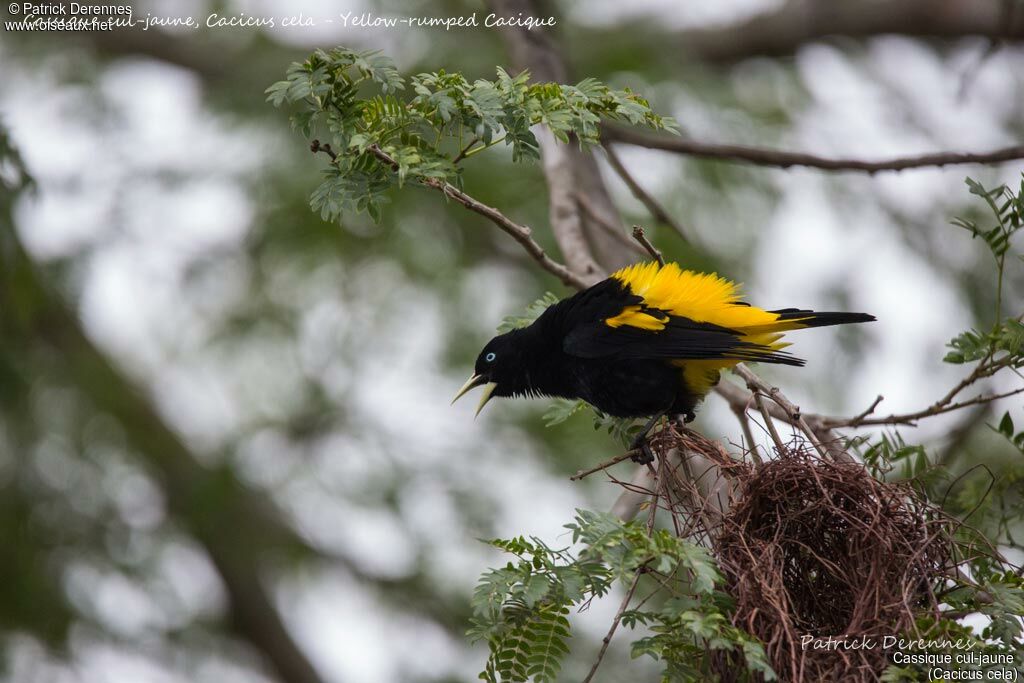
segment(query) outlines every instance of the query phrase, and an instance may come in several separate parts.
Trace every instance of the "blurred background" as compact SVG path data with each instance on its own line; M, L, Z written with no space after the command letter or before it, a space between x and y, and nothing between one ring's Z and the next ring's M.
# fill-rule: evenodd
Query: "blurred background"
M319 22L315 27L161 29L87 33L0 32L0 122L37 185L33 192L3 192L0 340L0 676L7 682L473 681L486 655L466 642L469 596L479 574L502 559L477 539L526 533L562 545L575 508L608 509L620 491L605 476L571 483L567 475L620 451L586 414L544 429L545 401L495 402L474 422L472 401L447 405L497 324L547 291L570 293L484 219L421 189L396 192L379 225L360 215L325 224L307 205L322 166L281 112L265 103L264 89L316 47L380 48L408 75L442 68L476 78L519 65L496 29L362 28ZM643 93L690 138L872 160L943 150L986 151L1024 139L1024 7L1015 0L733 0L703 3L565 1L537 4L535 14L559 19L549 36L573 83L588 76ZM691 246L654 221L597 150L601 174L625 225L640 223L670 258L739 280L752 301L768 308L794 306L871 312L877 324L795 335L793 352L809 361L803 370L763 368L804 410L852 416L883 394L886 412L923 409L961 377L964 369L941 363L945 343L962 329L993 323L991 254L950 219L985 214L963 183L968 174L989 186L1019 183L1022 163L934 168L871 175L731 164L618 145L621 162L693 237ZM552 250L545 179L540 164L516 164L498 147L467 164L466 191L526 225ZM189 2L135 2L134 14L337 17L341 12L441 16L491 12L476 2ZM986 462L997 472L1013 455L985 425L1007 409L1021 417L1019 402L926 422L904 435L941 453L954 434L959 463ZM563 671L566 681L582 678L619 600L613 595L574 618L573 658ZM709 437L740 443L739 426L723 401L712 396L695 425ZM630 662L623 638L603 663L602 680L654 678L654 663ZM1006 313L1020 313L1024 274L1013 262L1004 291Z

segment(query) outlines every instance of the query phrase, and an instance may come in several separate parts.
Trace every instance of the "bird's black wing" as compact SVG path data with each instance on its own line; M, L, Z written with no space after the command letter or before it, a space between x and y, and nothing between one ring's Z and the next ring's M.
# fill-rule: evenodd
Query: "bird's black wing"
M763 345L744 340L738 331L710 323L696 321L645 306L642 298L627 291L616 281L609 279L562 302L557 311L551 310L552 317L558 318L563 336L563 352L579 358L692 360L707 359L731 359L802 365L803 361ZM664 329L650 330L627 325L611 326L605 322L619 314L628 306L640 306L656 318L665 320Z
M564 338L563 349L568 354L582 358L690 360L711 359L728 359L802 365L803 361L760 344L745 341L737 331L709 323L697 322L684 317L670 316L662 330L647 330L628 326L610 327L603 320L576 325Z

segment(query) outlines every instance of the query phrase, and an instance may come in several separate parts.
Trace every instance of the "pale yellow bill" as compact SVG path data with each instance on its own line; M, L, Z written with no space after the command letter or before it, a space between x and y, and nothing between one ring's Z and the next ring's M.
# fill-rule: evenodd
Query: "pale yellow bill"
M477 386L483 385L484 389L476 411L475 415L479 415L483 408L490 399L497 386L496 382L487 382L485 378L480 375L472 375L460 389L452 400L452 404L470 390Z

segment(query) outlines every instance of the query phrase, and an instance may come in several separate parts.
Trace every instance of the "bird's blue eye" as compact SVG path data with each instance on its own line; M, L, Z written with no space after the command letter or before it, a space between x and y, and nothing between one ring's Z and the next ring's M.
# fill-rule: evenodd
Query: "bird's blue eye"
M497 355L493 352L489 352L485 357L485 361L490 362L494 361Z

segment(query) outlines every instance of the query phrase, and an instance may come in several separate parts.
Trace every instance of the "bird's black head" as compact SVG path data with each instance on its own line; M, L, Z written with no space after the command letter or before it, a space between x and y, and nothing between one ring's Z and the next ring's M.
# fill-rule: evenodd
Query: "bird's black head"
M479 413L492 396L508 397L532 393L527 359L526 355L528 343L526 330L518 329L496 336L486 345L477 358L474 373L453 399L453 403L472 388L483 385L484 389L477 411Z
M507 397L523 393L528 390L528 375L523 352L523 331L514 330L507 333L494 337L484 348L478 356L475 365L475 374L497 384L493 392L495 396Z

